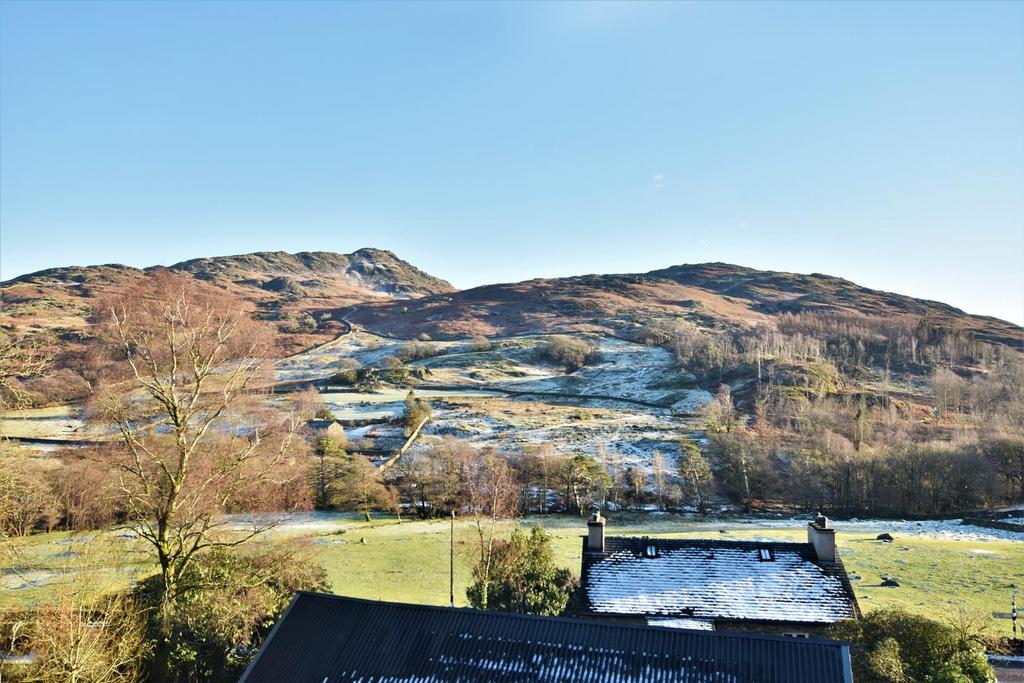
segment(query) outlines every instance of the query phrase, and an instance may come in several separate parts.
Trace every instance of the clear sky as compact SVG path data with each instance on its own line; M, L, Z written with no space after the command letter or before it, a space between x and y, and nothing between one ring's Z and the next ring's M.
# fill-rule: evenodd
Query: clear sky
M1 2L0 13L0 278L60 265L120 262L138 266L259 250L352 250L366 245L385 248L458 286L593 272L635 272L682 263L723 261L761 268L840 275L872 287L945 301L966 310L1024 323L1024 3L824 2L713 4L417 3Z

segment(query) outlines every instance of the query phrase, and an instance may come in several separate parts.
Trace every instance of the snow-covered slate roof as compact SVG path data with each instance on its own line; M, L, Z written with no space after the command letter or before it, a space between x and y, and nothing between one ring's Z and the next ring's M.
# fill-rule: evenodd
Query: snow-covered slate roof
M714 620L749 620L781 622L830 623L856 615L856 601L841 563L818 563L811 544L731 541L619 538L606 538L604 553L584 552L582 585L586 599L586 610L592 613L614 615L662 615ZM649 557L649 546L656 548L656 556Z

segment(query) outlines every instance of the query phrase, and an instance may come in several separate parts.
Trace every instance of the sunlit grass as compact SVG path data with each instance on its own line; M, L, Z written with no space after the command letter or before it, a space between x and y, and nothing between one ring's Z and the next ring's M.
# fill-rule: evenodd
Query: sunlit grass
M948 540L898 534L894 543L877 542L873 534L837 532L840 551L864 611L884 606L899 606L936 618L948 618L962 608L974 612L1009 611L1010 584L1024 587L1024 543L1012 541ZM398 521L393 517L381 517L369 523L346 516L316 529L275 530L252 543L269 546L293 539L305 539L313 556L323 565L335 593L364 598L443 605L449 602L449 520ZM18 541L18 569L31 581L49 573L53 579L19 588L8 568L0 595L0 608L26 605L46 600L56 581L89 579L111 589L124 588L149 571L139 542L118 538L114 532L73 536L64 532L38 535ZM804 540L803 529L746 528L722 533L712 525L696 525L690 522L624 515L609 525L608 534L749 539ZM556 561L578 574L585 524L577 517L555 516L525 520L544 524L553 538ZM456 521L455 604L467 605L465 595L477 551L476 531L469 519ZM881 588L882 575L892 576L901 584L899 588ZM514 522L500 524L500 534L509 534ZM998 633L1009 628L1009 621L993 624Z

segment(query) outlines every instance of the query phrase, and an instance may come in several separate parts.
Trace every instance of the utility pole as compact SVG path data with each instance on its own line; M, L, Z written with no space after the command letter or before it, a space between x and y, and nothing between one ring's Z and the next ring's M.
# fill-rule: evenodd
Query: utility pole
M450 533L450 607L454 607L454 532L455 512L453 508L451 512Z

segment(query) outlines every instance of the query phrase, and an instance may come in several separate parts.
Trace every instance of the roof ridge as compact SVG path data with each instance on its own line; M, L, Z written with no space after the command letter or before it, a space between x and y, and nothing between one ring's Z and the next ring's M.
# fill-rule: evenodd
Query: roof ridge
M557 622L613 630L647 631L652 629L679 635L683 634L705 637L725 637L738 640L775 641L791 642L791 637L751 632L729 631L704 631L692 629L683 629L642 624L612 622L606 619L535 615L495 610L479 610L469 607L454 607L414 603L405 603L354 597L311 591L297 591L294 600L304 596L317 599L323 599L371 605L412 609L453 614L474 614L486 617L507 618L546 623ZM822 644L831 646L838 642L847 642L820 638L801 638L801 642Z
M615 540L643 543L671 543L681 545L716 544L733 546L766 547L782 547L805 548L813 545L808 542L741 539L685 538L673 538L638 536L606 536L606 541Z

